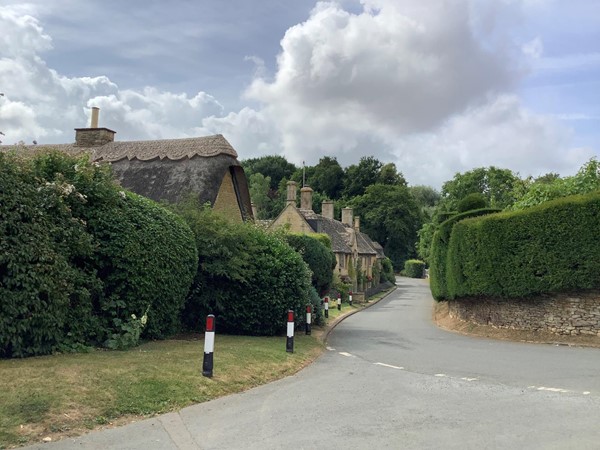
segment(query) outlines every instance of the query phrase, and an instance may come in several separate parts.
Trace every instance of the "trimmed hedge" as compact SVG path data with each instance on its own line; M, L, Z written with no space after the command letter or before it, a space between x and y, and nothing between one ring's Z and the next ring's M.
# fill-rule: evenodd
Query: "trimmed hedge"
M455 225L449 243L447 266L447 289L449 298L477 295L508 297L520 297L537 294L567 290L596 288L600 287L600 192L589 195L569 197L545 203L539 206L520 211L503 213L481 218L465 220Z
M501 211L495 208L481 208L483 209L469 211L459 214L454 215L439 225L433 237L429 261L430 270L429 274L430 278L430 286L434 299L439 300L447 298L446 275L446 261L449 241L452 230L456 223L468 218L492 214Z
M334 254L331 249L327 247L322 243L322 239L314 238L313 235L289 233L285 235L286 242L299 253L312 271L312 284L319 295L323 295L331 288L333 276L333 271L336 265L336 259ZM328 235L326 239L330 242Z
M298 252L288 245L282 235L267 232L250 223L230 223L207 207L198 208L192 199L173 207L189 224L195 236L199 255L199 265L193 285L187 300L182 320L189 330L203 330L205 316L210 313L215 314L219 332L248 335L273 335L284 332L286 328L286 314L289 309L295 310L298 325L304 323L306 303L312 302L314 312L317 316L320 302L312 287L310 270Z
M424 271L425 267L425 263L422 261L413 259L405 261L404 270L404 275L408 277L415 278L423 278Z
M392 261L387 257L382 260L381 265L382 263L381 281L383 282L387 281L391 283L395 284L396 280Z

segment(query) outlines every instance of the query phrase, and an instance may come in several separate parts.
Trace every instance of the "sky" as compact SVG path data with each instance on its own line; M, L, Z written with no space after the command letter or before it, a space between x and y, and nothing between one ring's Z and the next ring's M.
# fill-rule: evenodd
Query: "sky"
M393 0L288 1L274 0L127 0L40 0L22 1L0 0L0 94L0 138L4 143L73 143L75 129L89 126L90 107L100 107L100 126L116 131L116 140L164 139L223 134L237 150L240 160L278 154L296 164L315 165L322 156L335 156L343 167L357 163L362 156L373 156L385 163L393 162L411 185L424 184L438 188L456 173L487 165L510 169L523 177L555 172L564 176L573 174L590 158L600 156L600 3L596 0Z

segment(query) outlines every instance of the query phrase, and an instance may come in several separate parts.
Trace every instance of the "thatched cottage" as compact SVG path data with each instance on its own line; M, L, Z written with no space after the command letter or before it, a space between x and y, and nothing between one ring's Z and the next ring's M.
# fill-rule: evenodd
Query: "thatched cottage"
M190 195L196 195L200 204L210 203L215 210L234 220L241 221L253 218L247 179L235 151L222 135L190 138L141 141L114 141L115 131L105 128L98 127L98 108L93 108L90 128L76 128L75 143L31 146L19 146L16 151L37 153L41 151L56 150L70 154L88 153L92 161L110 163L116 177L125 188L156 201L176 202Z
M360 267L368 278L373 276L373 268L378 260L385 257L382 247L370 239L368 235L360 231L360 217L353 217L353 208L343 208L341 221L334 220L334 205L332 201L322 201L322 214L315 213L312 209L312 189L306 186L301 189L300 209L296 204L296 196L297 188L295 182L289 181L287 188L287 198L286 205L277 218L271 223L270 228L286 227L292 232L309 234L314 233L323 233L328 235L331 239L333 251L336 257L337 264L335 269L343 277L352 278L352 268ZM351 280L355 284L356 280Z

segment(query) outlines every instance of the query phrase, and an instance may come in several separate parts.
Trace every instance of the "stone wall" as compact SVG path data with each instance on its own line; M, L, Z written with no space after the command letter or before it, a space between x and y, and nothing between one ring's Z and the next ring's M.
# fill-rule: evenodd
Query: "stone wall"
M600 336L600 292L590 292L588 293L545 295L531 298L513 299L468 298L448 301L450 316L474 323L504 328L532 331L547 331L562 335L595 335Z

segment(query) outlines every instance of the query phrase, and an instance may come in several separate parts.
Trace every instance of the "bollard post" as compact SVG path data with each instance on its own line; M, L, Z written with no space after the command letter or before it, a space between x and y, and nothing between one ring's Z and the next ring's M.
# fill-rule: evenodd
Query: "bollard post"
M353 296L352 291L349 291L349 305L352 306L353 304Z
M325 297L324 300L324 312L325 318L328 318L329 316L329 297Z
M340 312L341 310L341 303L342 305L341 293L338 293L337 303L337 307Z
M286 348L286 352L293 353L294 349L294 311L289 309L287 316L287 333Z
M207 316L206 325L205 337L204 342L204 354L202 375L206 377L213 377L213 366L214 362L213 359L215 336L215 316L211 314Z
M307 305L306 308L306 335L310 335L311 333L312 312L312 310L311 305Z

